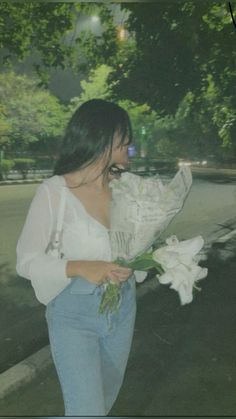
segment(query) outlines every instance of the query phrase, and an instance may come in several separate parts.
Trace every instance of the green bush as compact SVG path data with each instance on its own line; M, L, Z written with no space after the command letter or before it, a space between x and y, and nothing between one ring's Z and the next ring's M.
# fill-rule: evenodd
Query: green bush
M135 157L131 159L130 160L130 169L134 171L138 170L140 168L145 167L145 159L140 157Z
M53 169L55 163L53 157L51 156L42 156L38 157L37 157L35 161L35 168L41 170L49 170Z
M15 165L14 160L4 159L2 159L0 163L0 180L4 180L7 179L8 175L10 171L14 166Z
M173 158L174 159L168 158L170 159L161 158L163 159L154 159L149 157L141 158L137 157L139 158L133 158L131 161L131 168L130 166L131 171L136 171L140 168L144 168L145 171L149 171L151 167L152 168L154 169L158 172L171 172L176 170L177 168L177 160Z
M177 159L173 158L166 159L162 158L164 159L150 159L150 165L154 167L158 172L168 172L175 171L177 168L178 170L178 164Z
M21 174L23 179L26 179L28 171L35 168L35 159L25 158L17 158L15 159L14 160L15 164L14 168Z

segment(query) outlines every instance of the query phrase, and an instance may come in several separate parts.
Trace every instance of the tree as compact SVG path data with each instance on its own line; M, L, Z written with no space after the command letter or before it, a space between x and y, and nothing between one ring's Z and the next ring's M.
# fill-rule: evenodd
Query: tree
M0 106L0 145L3 144L7 143L8 136L11 129L10 124L7 118L7 112L6 105L5 107L2 103Z
M124 99L128 99L141 103L147 102L153 109L160 108L167 113L175 113L180 102L190 89L197 97L207 82L207 75L211 73L222 92L231 94L230 90L235 79L235 68L236 52L234 47L235 43L235 30L226 4L221 4L217 1L196 2L189 0L180 2L132 3L121 3L122 10L129 10L129 15L124 24L129 33L129 37L122 42L118 42L116 30L111 31L111 12L104 12L104 5L100 6L104 30L100 37L90 34L88 44L82 38L80 44L89 60L88 66L97 65L106 59L109 65L113 62L113 71L111 80L116 80L114 92ZM108 58L101 53L104 49L109 52ZM126 51L122 58L121 50Z
M116 102L129 113L133 129L134 140L139 152L144 145L148 150L152 145L152 138L155 138L154 132L155 122L157 118L157 114L153 111L150 108L147 104L140 104L127 100L119 101ZM102 65L91 71L87 81L83 80L80 82L82 90L81 96L72 98L69 106L71 115L83 102L93 98L97 98L109 100L114 100L112 92L112 86L109 82L109 76L113 70L113 68L103 64ZM145 136L141 133L144 128L145 130Z
M2 124L1 142L5 149L9 151L15 150L22 151L30 149L35 151L40 149L46 151L55 146L55 141L63 132L68 117L65 107L60 104L57 98L52 95L45 89L38 87L38 80L30 78L24 75L23 76L17 75L14 72L0 73L0 98L1 104L0 115Z
M153 2L149 3L133 2L120 3L120 7L125 15L122 26L116 25L109 2L103 3L84 2L80 3L40 2L2 2L0 6L1 46L3 50L3 56L15 57L21 59L35 51L35 67L40 74L42 84L47 85L47 70L53 66L63 68L67 65L87 76L103 64L111 67L107 80L113 100L125 100L141 105L146 104L161 117L170 116L175 119L179 109L188 94L192 94L191 109L187 116L179 121L178 130L180 136L189 129L188 137L193 141L194 152L200 147L202 153L222 144L224 153L236 153L235 137L236 131L236 96L233 89L236 84L235 64L236 60L235 37L235 30L227 3L222 3L217 0L209 0L198 2L191 0L185 0L178 2ZM88 30L78 33L76 27L80 13L90 14L98 13L103 31L98 35ZM0 109L0 122L4 122L0 129L5 132L7 128L4 116L4 109ZM209 84L214 87L215 96L210 98ZM161 121L159 117L159 125L168 123L168 119ZM120 29L126 31L124 37L120 36ZM87 83L92 82L86 78Z
M150 109L152 108L145 103L143 104L136 103L132 101L126 100L122 100L117 103L125 109L128 113L130 117L133 130L134 143L135 143L138 152L144 151L146 155L153 154L154 150L154 145L157 141L156 134L156 123L158 119L158 114Z
M82 38L80 43L85 55L91 57L88 66L97 65L105 60L101 52L105 47L109 54L107 61L109 65L113 61L113 71L109 77L110 82L115 82L112 89L114 97L130 100L140 104L145 103L160 114L174 116L190 91L192 95L191 110L186 120L185 129L190 121L196 129L196 134L199 138L198 145L195 138L196 150L200 148L204 152L220 146L219 139L224 149L233 151L236 128L235 116L236 112L236 96L232 87L236 85L235 64L236 60L235 39L235 29L229 12L227 3L223 4L216 1L195 2L191 0L179 2L133 3L122 3L120 7L130 13L124 24L129 33L129 37L121 43L117 42L117 34L111 30L111 17L106 13L102 13L104 31L99 38L90 34L88 44ZM208 100L209 88L209 77L214 88L217 92L214 102ZM179 130L183 130L184 125L183 118ZM190 127L189 138L193 134ZM122 47L125 52L122 59ZM111 37L106 36L107 30ZM106 6L102 5L102 12Z
M75 109L79 107L82 103L86 101L94 98L98 98L107 100L112 99L111 86L112 85L108 85L108 77L112 70L110 66L102 65L91 71L89 75L88 80L81 80L80 84L82 91L81 95L79 97L75 97L71 99L69 108L72 114L75 110Z
M44 83L47 83L47 73L43 69L51 67L60 67L64 68L69 62L73 49L70 44L65 42L66 35L72 28L79 9L79 4L75 8L73 3L57 3L27 1L23 2L1 2L0 7L0 17L1 37L0 46L2 50L2 55L3 63L11 63L12 59L22 60L27 56L35 54L35 60L34 65L36 70L40 73Z
M112 10L109 4L97 3L27 2L1 2L0 7L1 45L4 57L8 56L20 59L36 51L38 55L35 65L43 78L43 68L72 66L88 75L91 70L102 64L110 65L113 69L108 80L113 81L113 94L118 99L127 99L139 103L148 103L154 110L158 109L166 113L175 113L180 102L188 91L192 91L197 99L206 83L208 74L212 74L215 82L224 97L232 96L232 87L235 83L235 62L236 58L235 41L235 30L227 3L222 4L215 0L207 0L203 2L196 2L192 0L184 0L180 2L121 3L120 8L127 14L122 26L128 31L124 39L119 36L119 26L115 25ZM77 34L76 27L80 13L90 14L95 12L99 14L102 25L102 33L98 36L87 30Z

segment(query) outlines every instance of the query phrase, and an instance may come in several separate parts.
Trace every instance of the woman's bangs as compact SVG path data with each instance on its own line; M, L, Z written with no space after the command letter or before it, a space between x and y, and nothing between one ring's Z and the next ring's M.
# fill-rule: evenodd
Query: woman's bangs
M132 139L133 141L132 134L132 130L130 124L125 124L121 125L120 125L117 131L120 135L120 140L119 147L123 146L124 145L128 145L132 144ZM128 143L127 141L128 138Z

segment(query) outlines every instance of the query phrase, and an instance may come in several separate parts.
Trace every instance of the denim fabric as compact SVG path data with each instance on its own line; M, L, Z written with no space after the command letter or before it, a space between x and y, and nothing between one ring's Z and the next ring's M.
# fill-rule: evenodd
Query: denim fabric
M104 416L108 414L117 397L122 384L129 354L133 336L136 311L136 291L135 279L134 275L129 280L122 284L121 291L122 298L118 312L113 313L108 320L106 315L97 314L101 298L102 286L93 287L86 293L81 293L80 278L75 279L55 298L47 305L46 316L48 324L50 343L53 358L61 386L64 400L66 416Z

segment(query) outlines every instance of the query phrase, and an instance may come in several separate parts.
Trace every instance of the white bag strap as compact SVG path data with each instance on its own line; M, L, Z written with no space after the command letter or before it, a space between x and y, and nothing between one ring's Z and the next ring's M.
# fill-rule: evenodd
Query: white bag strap
M66 194L66 187L62 187L61 196L59 207L58 216L57 220L56 231L54 239L54 247L58 247L59 245L60 238L60 234L62 230L63 221L65 208Z

